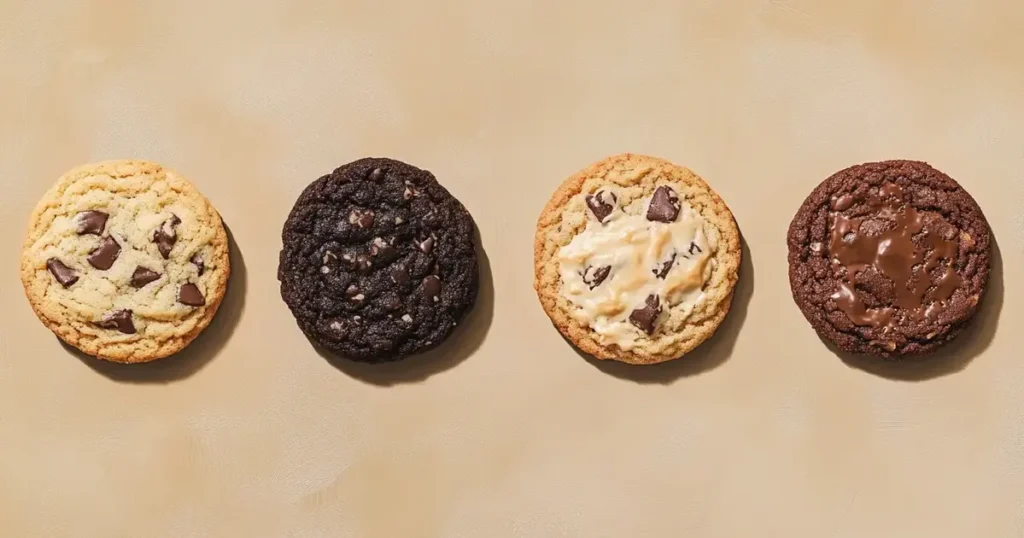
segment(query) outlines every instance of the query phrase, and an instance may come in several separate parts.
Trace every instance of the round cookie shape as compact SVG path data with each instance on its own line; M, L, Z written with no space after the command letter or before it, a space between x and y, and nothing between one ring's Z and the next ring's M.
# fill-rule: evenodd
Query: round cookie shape
M300 195L284 225L278 274L282 296L303 332L317 344L348 359L371 363L396 360L431 349L445 340L473 306L478 293L479 279L473 220L466 208L435 180L431 173L393 159L365 158L340 167L310 184Z
M694 172L656 157L624 154L602 160L570 177L557 189L538 220L534 245L534 286L544 310L562 334L583 351L599 359L638 364L653 364L680 358L711 337L729 312L742 258L740 235L733 216L721 198Z
M896 160L858 165L841 171L822 182L803 203L789 227L788 239L791 288L796 303L819 335L846 352L894 358L931 352L959 336L976 312L985 292L990 272L990 227L975 200L953 179L923 162Z
M219 214L189 181L156 163L124 159L80 166L66 173L42 198L31 216L21 259L21 279L30 304L41 321L63 341L89 355L115 362L138 363L164 358L183 349L210 324L224 296L230 272L228 239Z

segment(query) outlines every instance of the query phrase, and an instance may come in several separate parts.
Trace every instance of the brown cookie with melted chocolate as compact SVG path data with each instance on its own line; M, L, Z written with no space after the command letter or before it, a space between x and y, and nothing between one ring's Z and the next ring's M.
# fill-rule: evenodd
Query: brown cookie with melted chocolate
M931 352L959 336L976 312L986 290L990 269L991 230L978 204L957 182L924 162L888 161L855 166L837 173L818 186L804 202L791 223L788 234L790 281L795 301L818 334L846 352L892 358Z

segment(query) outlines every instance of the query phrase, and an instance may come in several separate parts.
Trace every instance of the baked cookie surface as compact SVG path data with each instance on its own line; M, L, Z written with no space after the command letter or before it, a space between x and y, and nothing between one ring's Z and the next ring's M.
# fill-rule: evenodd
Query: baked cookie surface
M230 270L228 238L216 209L187 180L160 165L144 161L122 160L83 165L68 172L44 195L31 216L21 259L21 278L28 300L40 320L62 340L87 354L111 361L129 363L146 362L172 355L187 346L212 320L225 293Z
M890 358L931 352L957 337L973 317L985 292L990 271L990 227L975 200L953 179L925 163L899 160L858 165L838 172L819 185L803 203L792 222L788 235L790 279L795 301L816 331L844 351Z
M344 357L365 362L382 362L400 359L433 348L446 339L475 303L479 285L474 221L467 210L428 172L396 160L369 158L347 164L313 182L299 196L284 226L278 274L282 296L304 333L321 346Z
M538 219L534 245L534 286L543 308L560 332L580 349L599 359L609 359L636 364L651 364L676 359L693 350L713 334L730 309L742 256L740 235L731 212L717 194L692 171L655 157L626 154L605 159L570 177L556 191Z

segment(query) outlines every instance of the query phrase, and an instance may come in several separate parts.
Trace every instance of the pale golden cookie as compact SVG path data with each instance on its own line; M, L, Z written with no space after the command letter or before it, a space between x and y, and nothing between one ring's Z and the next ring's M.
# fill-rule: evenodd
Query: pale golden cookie
M626 154L602 160L566 180L549 201L538 221L534 245L536 290L543 308L558 329L581 350L598 358L637 364L652 364L676 359L693 350L713 334L729 311L742 257L740 237L733 215L718 195L696 174L660 158Z
M189 181L157 164L141 161L113 161L84 165L69 171L44 195L31 216L21 262L21 278L27 297L40 320L62 340L87 354L115 362L138 363L166 357L183 349L211 322L225 294L230 271L228 239L219 214Z

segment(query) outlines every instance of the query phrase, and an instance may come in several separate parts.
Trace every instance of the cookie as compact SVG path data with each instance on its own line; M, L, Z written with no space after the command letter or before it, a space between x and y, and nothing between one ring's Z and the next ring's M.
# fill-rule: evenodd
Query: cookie
M475 303L479 285L474 222L468 211L429 172L391 159L367 158L343 166L311 183L299 197L284 225L278 275L282 296L303 332L317 344L343 357L364 362L394 361L432 348L444 341Z
M211 322L225 293L230 271L228 238L216 209L186 179L155 163L126 160L83 165L68 172L43 196L31 216L21 259L21 278L29 302L40 320L63 341L89 355L116 362L137 363L163 358L182 350Z
M693 171L653 157L625 154L602 160L566 180L554 194L538 220L534 245L535 273L534 286L544 310L562 334L583 351L599 359L609 359L636 364L651 364L678 359L712 336L729 311L742 257L740 235L733 216L721 198Z
M892 358L930 352L958 337L975 314L990 278L990 227L975 200L953 179L925 163L909 161L887 161L856 166L840 171L820 184L803 203L792 222L788 234L790 281L795 301L818 334L846 352Z

